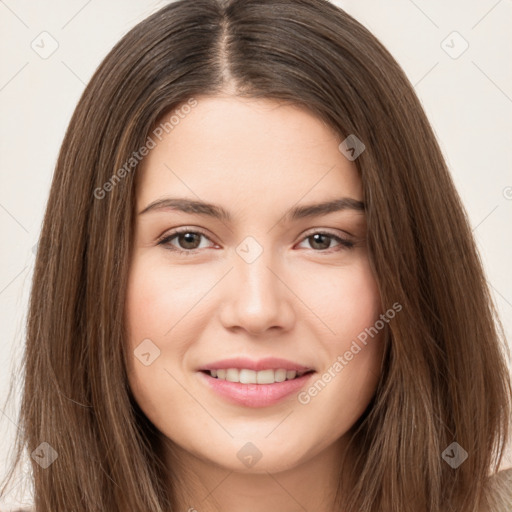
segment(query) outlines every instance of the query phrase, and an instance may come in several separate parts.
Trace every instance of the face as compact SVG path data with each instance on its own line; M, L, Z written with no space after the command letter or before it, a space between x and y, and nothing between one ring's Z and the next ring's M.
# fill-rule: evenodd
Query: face
M376 284L368 259L361 182L354 164L337 149L342 139L309 111L268 100L252 100L218 96L197 98L197 105L151 148L138 170L135 232L126 306L129 360L129 385L139 406L161 433L185 451L203 460L235 471L276 471L292 468L338 443L365 410L376 389L382 354L381 332L374 327L382 312ZM310 206L337 201L337 208L327 211ZM213 204L194 208L176 199ZM262 457L253 468L250 457Z

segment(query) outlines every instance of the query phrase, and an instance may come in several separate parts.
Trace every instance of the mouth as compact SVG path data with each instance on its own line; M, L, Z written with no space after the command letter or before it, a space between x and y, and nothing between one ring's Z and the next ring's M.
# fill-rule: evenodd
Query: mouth
M275 369L266 369L258 371L242 368L221 368L217 369L201 370L201 372L213 378L241 384L260 384L265 385L279 383L297 379L307 374L314 372L314 370L288 370L283 368Z
M232 404L243 407L258 408L267 407L281 403L287 398L297 393L309 383L312 377L316 372L312 370L304 370L300 371L279 369L275 370L271 369L258 371L232 368L225 369L201 370L196 373L200 379L215 395ZM250 381L245 383L241 381Z

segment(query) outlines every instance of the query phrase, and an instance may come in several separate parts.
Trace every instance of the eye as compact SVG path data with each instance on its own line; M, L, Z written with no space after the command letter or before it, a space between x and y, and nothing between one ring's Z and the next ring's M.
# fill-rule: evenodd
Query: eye
M339 244L336 249L334 247L334 252L339 251L345 249L350 249L354 247L354 242L331 233L322 231L318 231L310 234L303 239L304 241L308 241L313 249L317 249L316 252L333 252L330 250L326 251L326 249L331 249L331 243L334 239Z
M186 228L182 228L166 235L158 241L157 245L162 245L171 250L184 255L193 254L197 250L201 248L200 244L201 240L201 237L205 238L209 240L203 232ZM178 247L171 242L176 239Z
M211 241L205 233L185 227L176 230L166 235L157 242L157 245L162 245L171 250L176 252L181 255L189 255L194 254L201 248L201 237ZM323 231L318 231L310 234L303 239L303 241L310 241L311 247L317 252L327 252L325 253L336 252L345 249L350 249L354 247L354 242L331 233ZM339 245L332 248L331 243L334 239ZM177 245L171 243L176 240Z

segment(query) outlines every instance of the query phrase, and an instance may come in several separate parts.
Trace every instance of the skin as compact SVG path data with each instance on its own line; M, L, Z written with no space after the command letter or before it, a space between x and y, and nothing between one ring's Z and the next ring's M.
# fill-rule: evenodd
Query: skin
M344 354L362 331L375 323L382 311L376 282L370 267L365 240L366 224L364 212L345 210L286 223L283 216L290 207L347 197L363 201L362 186L355 165L337 149L342 139L308 110L267 100L242 99L227 95L199 97L197 106L148 153L138 170L136 213L166 196L182 197L219 204L233 215L232 223L168 208L137 214L126 304L129 350L134 351L145 338L159 348L161 354L147 367L133 356L128 368L129 384L137 403L163 436L167 464L175 457L182 469L174 469L181 481L180 510L265 511L294 512L302 507L319 512L330 511L348 431L365 410L375 392L383 353L383 341L379 332L307 405L299 402L295 394L270 407L253 408L232 404L208 388L196 372L201 365L220 359L242 356L258 359L268 356L285 358L317 370L313 383ZM235 250L248 235L254 238L264 251L250 265ZM249 440L262 454L260 461L248 468L236 455ZM203 230L207 235L194 238L175 237L164 246L157 241L177 227ZM311 235L325 230L355 243L348 249L332 237L315 242ZM195 252L180 257L171 247ZM187 474L194 471L197 481Z

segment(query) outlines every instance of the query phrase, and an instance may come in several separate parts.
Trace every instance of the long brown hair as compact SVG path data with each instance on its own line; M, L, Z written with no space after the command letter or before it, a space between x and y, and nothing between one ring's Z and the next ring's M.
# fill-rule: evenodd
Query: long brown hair
M86 87L68 127L57 162L39 243L32 287L22 372L24 379L14 468L25 450L30 454L45 441L59 455L47 469L31 458L37 512L149 510L157 512L175 510L176 483L169 487L155 429L134 401L127 383L125 338L124 303L132 236L136 165L133 159L163 115L194 99L227 91L243 97L274 99L307 108L344 138L354 133L367 147L355 162L362 180L367 219L369 256L385 310L398 300L404 308L389 325L381 377L375 396L353 431L351 446L356 456L353 481L338 492L337 510L348 512L476 512L483 499L488 475L498 469L510 429L512 387L506 361L509 357L467 218L430 125L406 75L381 43L351 16L325 0L181 0L168 5L133 28L109 53ZM456 469L443 460L443 453L454 441L469 454Z

